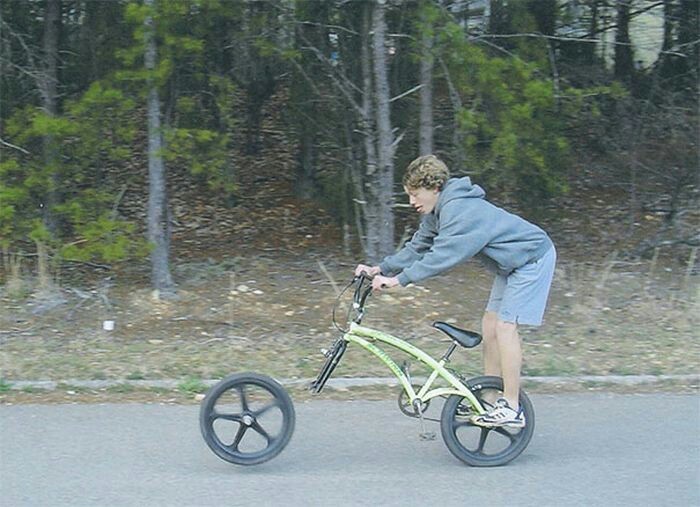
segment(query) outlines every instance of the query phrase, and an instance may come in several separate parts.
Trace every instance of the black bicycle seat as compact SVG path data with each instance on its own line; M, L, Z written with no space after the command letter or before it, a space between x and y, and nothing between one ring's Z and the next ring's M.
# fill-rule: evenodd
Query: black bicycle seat
M478 333L458 328L447 323L439 321L433 322L433 327L442 331L462 346L466 348L471 348L480 344L482 340L482 336Z

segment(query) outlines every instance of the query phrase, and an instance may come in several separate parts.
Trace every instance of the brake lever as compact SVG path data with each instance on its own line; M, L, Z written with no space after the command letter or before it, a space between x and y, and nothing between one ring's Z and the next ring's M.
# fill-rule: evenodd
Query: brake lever
M355 275L353 281L360 279L371 281L374 277L366 271L361 271L359 275Z
M360 275L355 276L354 281L360 278L361 278L370 282L374 279L374 276L369 275L368 273L363 271ZM385 284L381 284L381 289L386 289L389 287Z
M371 282L372 278L365 271L359 274L361 275L356 275L353 280L353 283L356 283L359 279L359 284L355 291L353 299L353 308L358 311L364 313L364 305L368 296L369 296L372 291L372 287ZM366 280L371 283L363 290L363 286Z

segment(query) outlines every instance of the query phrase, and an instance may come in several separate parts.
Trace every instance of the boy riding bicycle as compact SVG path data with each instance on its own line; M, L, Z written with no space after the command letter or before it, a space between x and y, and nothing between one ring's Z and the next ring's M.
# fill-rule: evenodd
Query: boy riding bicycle
M472 419L473 423L487 427L502 426L522 427L526 424L519 405L520 379L522 352L517 324L540 326L542 321L556 261L556 251L550 237L537 226L486 201L484 189L471 183L468 177L450 178L448 167L434 155L425 155L410 163L402 181L410 203L422 216L419 229L397 254L386 256L378 266L357 265L355 272L359 274L363 271L375 277L372 283L375 290L414 283L443 272L473 257L478 257L495 276L490 296L482 322L484 374L502 376L504 384L503 397L486 406L487 412Z

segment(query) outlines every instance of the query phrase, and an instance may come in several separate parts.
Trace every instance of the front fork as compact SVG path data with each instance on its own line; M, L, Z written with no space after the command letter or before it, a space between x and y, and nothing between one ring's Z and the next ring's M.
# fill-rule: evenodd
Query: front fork
M320 393L336 367L340 361L347 347L347 341L341 337L336 341L331 349L324 353L326 360L316 379L310 384L309 389L313 394L318 394Z

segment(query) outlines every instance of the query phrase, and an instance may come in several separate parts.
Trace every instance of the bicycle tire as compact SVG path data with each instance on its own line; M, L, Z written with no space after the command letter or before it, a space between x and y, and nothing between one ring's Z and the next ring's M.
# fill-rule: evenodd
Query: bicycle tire
M226 377L211 388L201 403L199 420L201 433L208 447L222 460L239 465L256 465L267 461L278 455L290 441L295 427L295 412L292 400L286 390L272 378L258 373L239 373ZM229 404L224 408L225 401Z
M510 462L520 455L528 445L534 432L535 422L534 408L527 394L521 390L519 402L524 414L526 425L522 428L516 429L503 427L499 428L485 428L469 423L469 417L475 413L465 396L451 395L445 403L441 416L441 431L443 439L449 450L456 458L471 466L478 467L487 467L500 466ZM486 389L502 393L504 383L500 377L484 376L468 380L466 384L476 397L480 399Z

